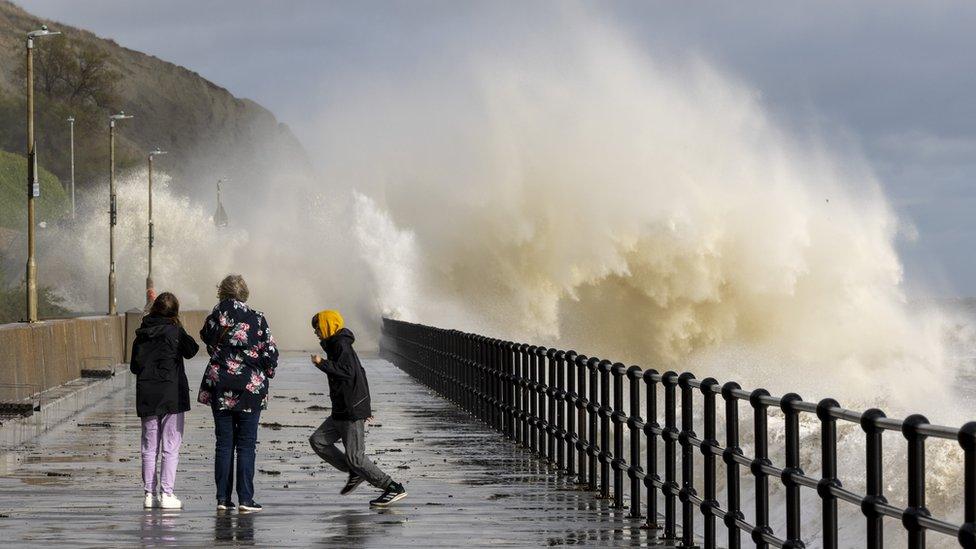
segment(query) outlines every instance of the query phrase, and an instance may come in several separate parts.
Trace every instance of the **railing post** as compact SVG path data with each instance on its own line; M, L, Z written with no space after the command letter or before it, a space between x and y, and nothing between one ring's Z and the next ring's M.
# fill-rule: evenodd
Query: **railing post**
M508 437L507 416L507 358L506 354L507 342L503 340L496 340L495 353L495 373L496 393L498 414L497 419L497 430L505 436Z
M601 360L598 366L600 377L600 406L599 410L600 424L600 451L599 455L600 469L600 499L610 499L610 472L613 456L610 439L610 422L612 413L610 397L610 375L613 364L608 360Z
M734 393L742 388L736 382L728 382L723 385L721 393L725 403L726 443L722 456L726 466L727 478L726 486L727 498L727 509L724 521L728 531L728 543L729 549L740 549L741 545L740 529L736 522L745 518L741 511L739 463L734 460L743 453L739 445L739 427L738 398Z
M461 373L465 378L470 388L469 394L466 399L468 405L466 407L467 411L476 418L480 418L479 410L481 401L481 396L479 388L479 365L477 357L480 345L479 336L472 334L465 334L459 342L459 350L461 361L459 365ZM449 376L440 378L445 389L452 384Z
M647 513L645 523L645 529L661 529L658 517L657 492L662 483L657 468L658 452L657 440L662 431L658 422L657 401L657 382L659 375L655 369L648 369L643 372L642 376L646 389L645 399L646 415L644 426L644 432L646 444L646 469L644 484L647 490Z
M421 364L428 382L427 384L435 391L440 392L439 375L443 368L447 368L446 361L443 357L433 351L436 345L437 338L448 337L443 334L435 331L422 331L418 336L418 354L423 357ZM451 395L447 395L449 399Z
M772 533L769 524L769 491L768 474L762 469L772 464L768 458L767 404L763 402L763 397L768 397L769 393L764 389L755 389L750 395L750 403L754 410L755 455L750 468L755 480L755 494L756 524L752 532L752 538L756 545L756 549L767 549L768 545L763 536Z
M968 549L976 547L976 422L968 422L960 429L958 440L964 452L964 522L959 531L958 538L961 546Z
M579 433L577 446L578 456L578 484L588 484L589 480L587 476L588 470L587 460L589 453L589 442L587 430L588 424L588 415L589 401L587 397L587 366L588 358L584 355L578 355L576 359L576 371L578 383L577 416Z
M498 412L497 375L497 362L495 350L497 345L497 339L490 338L486 340L485 365L486 389L488 396L488 416L486 420L488 424L494 429L498 430Z
M642 373L641 368L635 365L627 369L626 375L629 382L629 407L630 417L626 419L629 430L630 453L629 466L627 471L630 482L630 503L631 511L629 517L634 518L641 518L641 487L643 476L643 470L640 464L641 430L643 426L640 407L640 384Z
M508 438L512 438L511 421L512 404L511 399L511 384L510 369L512 354L512 343L508 341L499 341L498 346L498 389L501 400L501 420L502 433Z
M833 495L832 489L841 487L837 475L837 442L836 419L831 414L831 409L841 407L835 399L826 398L819 402L817 408L817 415L821 423L821 458L822 468L821 478L816 489L822 501L822 536L824 549L838 549L838 529L837 498Z
M613 488L614 508L621 509L625 507L624 501L623 474L627 464L624 458L624 428L628 415L624 412L623 395L623 382L627 368L621 363L614 363L611 368L611 373L613 377L613 410L610 418L613 424L613 458L611 465L613 472Z
M567 396L565 380L565 361L566 353L560 350L556 352L552 360L551 367L552 376L556 381L553 396L553 405L556 409L556 421L555 440L557 457L556 462L557 471L566 472L566 443L568 439L565 422L566 416L566 402Z
M522 403L521 408L521 414L522 418L521 425L522 436L521 443L526 448L530 447L530 405L530 380L529 375L530 369L529 356L529 345L523 344L520 348L521 363L520 368L521 376L520 383L521 399Z
M591 357L587 362L587 368L589 372L589 384L588 427L589 437L588 460L588 472L589 486L590 490L596 491L598 487L597 470L597 465L601 449L598 444L598 416L600 409L600 404L598 398L598 369L599 359L595 357Z
M462 374L466 380L470 388L470 393L467 400L469 404L466 408L468 412L476 418L480 418L479 410L481 398L478 380L478 363L477 356L479 348L479 336L472 334L466 334L461 341L460 355L462 360L460 365ZM449 378L442 380L448 382ZM446 383L447 387L452 384Z
M472 334L455 333L453 336L455 347L455 354L457 359L452 365L439 360L440 373L437 377L439 389L448 388L453 391L452 376L463 381L467 388L465 392L457 392L457 398L461 405L468 413L477 417L478 398L477 383L477 367L476 356L478 343L477 336ZM441 334L442 337L453 337L445 334Z
M481 391L481 400L480 413L483 423L490 427L492 424L492 418L493 404L491 395L490 356L490 338L482 337L479 343L480 351L477 355L479 364L479 384Z
M785 416L785 466L781 474L781 479L786 489L786 498L787 538L784 547L791 549L801 549L806 547L801 538L801 511L800 488L797 478L805 474L800 466L799 429L799 410L795 409L795 403L803 401L799 394L790 393L780 398L780 406Z
M439 382L442 372L449 376L462 370L459 365L466 358L463 353L459 334L455 333L438 331L426 331L428 341L423 351L431 353L431 364L426 368L430 371L428 376L431 386L437 391L441 391ZM460 400L453 394L449 392L445 395L466 410L465 400ZM446 351L445 355L433 351L443 342Z
M546 378L547 371L546 364L547 349L539 346L536 350L536 362L537 372L536 379L537 421L536 423L537 427L538 441L537 452L544 461L548 461L550 457L548 453L548 437L547 437L549 426L547 419L547 396L548 382Z
M704 430L701 448L704 464L704 496L701 507L704 518L704 549L716 549L716 510L720 507L716 498L717 485L716 470L716 451L719 446L716 436L716 388L719 382L710 377L702 380L700 387L704 401Z
M479 383L479 370L480 366L478 356L480 349L480 336L471 334L465 337L462 341L461 355L463 360L461 364L462 371L468 379L471 390L469 401L468 412L476 418L480 419L480 409L482 396ZM449 377L442 379L446 388L451 385Z
M681 405L682 417L679 438L682 455L682 477L679 498L682 504L682 546L688 548L696 547L694 536L694 526L695 508L692 499L697 495L694 485L694 447L692 441L696 437L693 420L693 388L690 384L691 380L696 379L694 375L688 372L684 372L677 378L681 392Z
M926 530L919 522L920 517L928 517L930 514L925 505L925 435L918 432L918 426L929 423L926 417L915 413L906 418L902 425L902 432L908 442L907 462L908 500L908 508L903 512L902 523L908 531L908 549L923 549L926 544Z
M477 394L475 379L475 370L473 356L476 340L474 334L457 334L457 339L455 340L457 361L454 368L447 368L448 373L452 370L458 373L458 378L462 380L467 389L466 394L462 396L462 407L470 414L476 416ZM442 375L437 375L437 391L443 390Z
M862 513L866 516L867 549L883 549L883 516L877 506L888 503L883 494L883 467L882 436L883 430L878 424L878 420L886 417L883 411L876 409L870 409L862 414L860 422L862 429L866 434L866 494L861 503Z
M528 390L530 417L529 424L530 422L530 450L534 453L538 453L538 437L539 433L538 426L538 406L539 406L537 389L538 385L537 353L538 347L533 345L528 348L529 383Z
M520 358L519 344L515 342L509 342L509 363L508 367L509 385L510 437L517 445L520 441L519 416L521 408L519 380L520 380L519 372Z
M668 371L661 377L665 392L665 427L662 433L665 447L665 483L663 488L665 504L665 517L664 540L676 540L676 497L679 491L676 475L676 442L678 438L678 431L676 427L676 388L678 381L678 375L672 371Z
M422 361L421 365L429 386L436 391L440 392L438 381L440 372L445 371L449 373L453 371L456 363L462 360L455 334L432 330L425 330L420 334L422 342L419 346L419 354L428 360ZM434 351L442 341L446 352L440 353ZM463 407L463 403L453 399L449 392L444 395Z
M567 433L566 444L566 474L571 477L576 476L576 447L580 440L576 425L577 407L579 396L576 390L576 360L578 355L575 351L571 350L566 353L563 365L567 385L566 400L566 429Z
M437 362L444 367L438 369L446 372L449 378L453 376L461 386L460 390L456 393L458 402L464 410L470 414L475 415L477 396L475 384L475 370L473 357L476 340L476 335L456 332L452 334L443 334L451 340L451 345L455 359L449 363ZM438 374L437 379L443 379Z
M556 421L557 411L557 404L562 401L557 399L559 382L556 376L556 353L561 352L551 348L546 353L548 371L546 387L547 407L547 454L549 463L559 469L557 457L557 449L556 442L559 431Z

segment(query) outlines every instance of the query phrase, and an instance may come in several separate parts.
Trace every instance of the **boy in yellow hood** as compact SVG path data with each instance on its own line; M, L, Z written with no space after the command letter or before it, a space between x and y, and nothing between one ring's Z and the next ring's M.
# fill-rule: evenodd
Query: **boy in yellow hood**
M312 363L328 376L332 406L331 414L312 435L309 440L314 451L324 460L339 470L349 474L348 481L339 494L344 495L351 493L364 480L383 491L382 495L370 502L370 506L385 507L407 496L403 485L394 481L365 456L365 423L372 415L368 381L363 367L352 345L355 340L353 333L344 326L344 321L339 311L325 310L316 314L312 319L312 327L327 358L314 353L311 357ZM335 443L341 439L346 452L339 450Z

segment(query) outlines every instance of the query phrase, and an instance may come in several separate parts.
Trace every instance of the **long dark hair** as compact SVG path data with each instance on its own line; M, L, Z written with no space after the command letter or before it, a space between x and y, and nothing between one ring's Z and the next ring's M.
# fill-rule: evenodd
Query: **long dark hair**
M149 312L150 315L158 316L171 319L175 324L180 325L179 314L179 302L177 298L173 293L167 292L163 292L157 296Z

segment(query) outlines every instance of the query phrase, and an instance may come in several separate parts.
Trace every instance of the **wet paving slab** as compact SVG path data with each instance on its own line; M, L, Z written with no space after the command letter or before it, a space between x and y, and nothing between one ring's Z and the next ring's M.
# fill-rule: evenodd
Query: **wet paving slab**
M186 508L181 511L143 510L139 448L140 424L134 408L134 382L29 444L0 453L0 538L5 546L56 546L87 547L157 546L199 547L252 545L266 547L314 546L369 547L551 546L555 545L668 547L633 519L548 469L546 465L471 418L387 362L377 359L364 360L371 384L376 421L367 430L367 452L382 469L405 484L410 496L389 510L370 509L367 502L379 492L365 484L349 496L338 495L346 476L323 463L309 448L307 438L328 414L327 379L307 362L307 355L285 354L271 389L271 404L261 417L254 497L266 507L259 514L219 513L215 508L213 473L213 422L209 409L197 404L187 415L176 489ZM191 387L199 381L204 362L196 359L187 364Z

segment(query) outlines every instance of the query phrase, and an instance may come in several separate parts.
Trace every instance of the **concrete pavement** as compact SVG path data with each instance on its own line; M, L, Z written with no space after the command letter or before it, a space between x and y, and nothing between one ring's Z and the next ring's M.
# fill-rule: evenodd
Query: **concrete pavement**
M285 354L271 388L272 400L259 429L256 499L266 507L260 514L219 514L214 507L212 418L208 408L196 404L188 415L176 490L187 508L181 511L143 511L139 450L140 422L134 411L134 381L89 410L17 450L0 455L0 537L7 546L167 546L196 547L250 545L270 547L306 546L375 547L543 546L557 545L661 547L633 520L565 480L549 473L545 466L498 435L479 424L387 362L376 359L366 360L377 422L367 430L367 449L377 464L406 486L410 496L389 510L372 510L366 503L379 492L365 484L349 497L337 495L346 478L319 460L309 447L306 439L328 414L327 381L301 354ZM196 358L188 366L191 388L198 384L204 362Z

